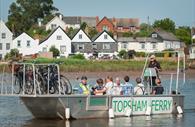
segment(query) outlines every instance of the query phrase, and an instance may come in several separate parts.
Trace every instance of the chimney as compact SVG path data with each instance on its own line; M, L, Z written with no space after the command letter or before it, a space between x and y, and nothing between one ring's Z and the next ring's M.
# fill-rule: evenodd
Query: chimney
M113 34L113 37L116 41L117 39L117 33L115 31Z
M96 16L96 26L99 22L99 18L100 17Z
M59 15L60 20L62 20L62 14Z

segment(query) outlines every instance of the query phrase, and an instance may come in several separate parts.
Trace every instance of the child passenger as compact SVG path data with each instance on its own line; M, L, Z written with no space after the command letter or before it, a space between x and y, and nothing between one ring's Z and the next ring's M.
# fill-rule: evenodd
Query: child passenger
M163 94L164 90L163 86L161 84L161 80L158 78L157 77L156 82L157 86L155 87L154 88L152 94L155 95L159 94Z
M106 92L100 93L94 91L99 90L103 90L104 86L104 84L103 79L100 78L96 80L96 84L98 84L94 87L92 87L93 93L95 95L102 95L106 94Z
M111 95L112 93L112 89L114 85L113 80L114 79L110 76L107 76L106 81L106 83L103 89L101 90L95 90L94 94L95 92L95 94L99 93L103 93L102 94L106 92L107 95Z

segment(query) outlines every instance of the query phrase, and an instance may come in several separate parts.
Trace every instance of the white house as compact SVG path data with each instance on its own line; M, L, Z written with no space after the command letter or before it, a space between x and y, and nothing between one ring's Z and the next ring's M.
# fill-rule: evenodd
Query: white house
M6 53L10 52L10 50L12 47L12 43L13 35L12 33L8 28L3 21L0 20L0 60L3 59L6 54Z
M118 40L118 51L124 50L128 51L131 50L135 50L137 52L149 52L160 51L164 50L164 44L153 38L148 37L142 38L144 37L139 37L135 38L131 37L120 37L116 40Z
M97 52L99 58L100 57L104 56L108 56L112 57L113 55L117 55L118 47L118 45L115 39L114 39L109 35L107 31L102 31L101 33L97 34L98 35L92 38L93 47L96 47L96 51L94 52Z
M60 26L62 28L65 30L66 30L66 26L67 27L65 22L62 20L62 16L58 17L59 16L55 16L51 21L46 24L46 30L53 30Z
M131 50L135 50L137 52L148 52L161 51L169 49L177 49L181 48L181 42L171 33L170 33L163 31L156 31L158 32L153 32L150 37L135 37L137 38L129 37L120 37L116 40L118 40L118 51L124 50L128 51Z
M27 34L25 33L23 33L17 37L13 40L13 48L15 48L19 50L19 54L20 53L24 56L28 55L32 55L38 53L38 48L39 40L35 40Z
M84 55L86 59L87 58L88 58L93 55L92 49L92 45L90 37L81 29L79 30L78 31L73 37L72 40L71 44L72 42L72 53L76 53L74 54L80 53Z
M60 56L64 56L67 57L71 52L71 40L62 28L60 26L58 27L50 33L50 34L46 39L41 42L40 41L39 48L39 52L48 52L51 47L51 46L55 46L60 52Z
M195 59L195 43L193 43L190 47L189 53L190 55L190 59Z

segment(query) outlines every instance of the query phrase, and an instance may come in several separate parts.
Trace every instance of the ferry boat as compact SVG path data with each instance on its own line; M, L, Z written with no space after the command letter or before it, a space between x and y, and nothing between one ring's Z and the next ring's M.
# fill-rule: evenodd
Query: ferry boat
M160 114L183 113L184 103L184 95L180 94L178 90L179 85L183 85L185 82L185 57L184 53L177 52L177 68L176 73L171 73L167 75L170 77L169 91L164 94L160 95L150 95L150 89L148 89L148 94L146 95L115 96L115 95L88 95L71 94L69 86L65 88L61 86L62 82L61 81L60 72L58 64L53 64L45 65L41 64L17 63L13 63L11 66L12 75L11 73L11 85L4 84L4 79L6 71L4 67L1 76L2 81L0 87L0 96L11 96L9 97L18 96L22 100L24 104L27 108L32 114L36 118L42 118L57 119L55 118L65 119L74 118L72 119L95 118L110 118L126 116L128 117L138 115L151 115ZM43 77L39 78L40 74L36 71L41 66L47 66L48 72L46 76L47 80L47 87L43 88L41 86L43 82L41 81ZM143 69L142 77L149 77L155 74L154 69L146 67L149 57L148 53L146 60L145 65ZM21 65L23 72L21 73L22 77L22 81L19 81L16 74L15 70L16 65ZM52 76L58 79L52 79L49 75L51 71L49 65L56 66L58 74ZM52 88L56 90L55 94L50 92L51 88L52 90L50 80L58 80L58 88ZM175 93L172 95L173 85L173 79L176 75ZM28 67L32 67L31 72L31 79L27 75L29 72ZM179 76L181 77L182 74L183 82L179 82ZM147 83L146 87L150 88L149 83ZM180 73L181 67L182 66L183 73ZM42 92L42 90L46 90L48 92ZM16 84L20 84L19 88ZM181 65L182 60L183 64Z

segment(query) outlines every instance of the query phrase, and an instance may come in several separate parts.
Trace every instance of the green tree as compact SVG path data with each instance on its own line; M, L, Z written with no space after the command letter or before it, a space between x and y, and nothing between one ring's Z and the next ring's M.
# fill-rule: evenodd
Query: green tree
M153 24L153 28L159 28L169 32L175 33L175 22L168 18L164 18L166 19L156 20Z
M70 38L74 38L73 37L76 33L78 30L79 29L74 29L71 27L67 29L67 34Z
M183 43L184 41L186 45L192 44L191 43L191 31L190 27L188 27L182 26L184 27L180 27L176 29L175 34L178 39L180 39Z
M121 50L118 55L120 58L127 59L128 57L128 52L124 50Z
M94 28L91 28L91 30L90 28L88 33L91 39L92 38L97 34L98 34L98 31Z
M14 35L22 34L20 33L25 32L29 30L31 26L37 23L39 19L44 19L46 16L51 15L54 13L52 12L59 10L53 6L53 0L16 0L16 2L13 2L10 6L9 11L8 20L7 24L10 29L16 34Z
M19 51L18 49L11 49L10 52L5 55L4 59L7 60L19 60L20 59L19 56L20 58Z
M85 31L86 27L87 27L87 23L85 22L83 22L80 27L81 29Z
M53 52L53 57L55 58L60 55L60 53L58 49L54 46L51 46L50 50L48 51Z
M122 32L122 37L132 37L133 35L133 33L131 32L124 32L123 34Z

